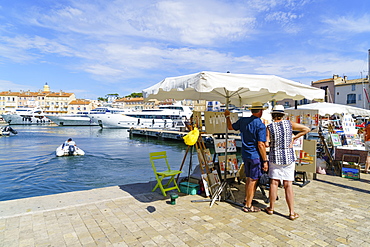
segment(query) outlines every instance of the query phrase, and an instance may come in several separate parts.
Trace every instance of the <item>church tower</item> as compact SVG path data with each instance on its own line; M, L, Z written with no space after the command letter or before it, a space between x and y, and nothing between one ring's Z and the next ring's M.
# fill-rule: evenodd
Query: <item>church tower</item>
M46 82L43 88L43 91L46 92L50 92L50 88L47 82Z

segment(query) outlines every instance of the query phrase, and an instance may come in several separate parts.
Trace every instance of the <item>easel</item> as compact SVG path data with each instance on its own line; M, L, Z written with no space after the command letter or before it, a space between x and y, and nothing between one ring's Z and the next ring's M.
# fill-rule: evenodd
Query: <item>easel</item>
M327 156L329 160L329 162L328 162L330 167L327 167L335 172L333 173L337 173L338 167L337 169L337 164L335 163L334 162L332 155L327 144L324 136L322 130L321 126L319 126L318 132L320 140L321 143L325 153ZM330 133L333 133L333 129L331 125L329 125L329 129L328 127Z
M211 170L210 165L211 165L213 169L213 162L210 158L206 153L207 149L209 153L209 151L206 147L202 136L203 132L199 132L199 135L197 140L195 144L191 146L188 146L182 161L180 168L181 171L182 169L190 149L191 156L190 159L189 170L189 174L188 174L190 177L190 170L192 163L192 158L194 146L195 146L197 153L199 163L201 172L201 178L203 182L206 192L207 196L208 195L210 194L208 190L208 189L212 191L218 189L213 187L217 186L217 184L213 184L210 186L204 182L206 182L204 179L205 176L208 180L207 176L211 174L214 175ZM189 131L193 130L195 126L199 129L201 129L200 121L200 117L195 116L191 119L192 123L186 123L186 126ZM177 182L179 178L179 176L177 176Z
M195 146L197 151L200 168L202 175L202 180L207 194L211 195L211 199L198 200L194 200L191 202L211 202L210 207L217 201L221 201L221 200L241 206L244 206L235 202L235 198L232 193L232 189L226 178L227 168L227 160L226 159L227 155L225 155L225 178L222 182L218 175L214 169L214 165L215 157L212 161L206 153L208 149L206 147L202 135L205 132L200 132L197 142L192 146L188 146L181 164L180 169L181 171L185 162L188 152ZM193 117L192 124L185 124L190 132L195 126L199 129L201 129L201 116L199 112L198 116ZM234 200L229 200L230 197ZM208 183L206 180L211 181ZM227 142L226 147L227 149ZM235 150L236 152L236 145ZM223 194L223 196L220 195Z
M212 196L212 200L210 206L211 207L217 201L221 201L221 200L240 206L244 206L241 204L236 202L235 198L232 191L232 186L229 181L230 179L234 179L235 181L236 172L233 174L235 175L228 178L227 179L228 165L230 159L227 159L228 156L226 154L232 152L236 152L236 147L235 140L227 138L223 138L223 134L215 134L214 136L218 135L218 139L214 138L215 148L215 157L219 154L225 153L225 155L226 156L222 156L218 155L218 161L220 169L220 173L223 178L223 182L221 184L218 191L214 194ZM220 146L224 146L224 148L217 148L217 140L225 141L225 145ZM222 168L221 164L220 157L224 157L225 158L224 163L224 168L223 170L224 174L222 174ZM228 145L228 143L226 143L226 140L231 143L233 143L233 145Z

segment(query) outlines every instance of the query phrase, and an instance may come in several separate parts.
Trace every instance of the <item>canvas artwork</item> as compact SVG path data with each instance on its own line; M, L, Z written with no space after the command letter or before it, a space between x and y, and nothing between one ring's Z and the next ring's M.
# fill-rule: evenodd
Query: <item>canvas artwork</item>
M300 152L298 154L298 160L300 165L308 165L312 163L313 161L314 163L314 157L308 153L307 153L302 150L300 150L296 152Z
M318 131L319 121L320 117L318 113L318 110L298 109L286 109L287 114L286 118L289 120L302 124L310 128L312 132L316 132Z
M202 130L203 129L202 120L202 112L198 111L193 111L192 121L194 125L195 124L197 126L199 130Z
M226 139L214 139L215 152L218 153L225 153L226 145ZM227 153L228 152L237 152L236 145L235 139L228 139Z
M203 152L204 150L204 154L206 161L206 162L208 165L208 166L210 169L214 167L213 161L211 153L209 149L204 149Z
M212 172L208 174L210 182L211 185L218 184L222 183L221 182L217 171L215 170L212 171Z
M302 150L303 148L303 136L299 137L298 139L294 140L293 145L293 149L296 150Z
M225 174L225 167L226 167L227 174L226 175L227 178L232 177L236 177L239 167L238 166L238 162L236 156L237 155L228 155L228 162L226 162L225 161L225 156L221 156L221 154L218 158L220 167L220 170L221 174ZM226 164L226 166L225 166L225 162Z
M346 139L347 143L347 145L357 146L358 145L362 145L362 143L359 135L357 134L345 134Z
M210 194L208 180L207 174L202 174L201 176L205 192L205 193L207 197L211 195Z
M198 159L200 165L203 171L204 171L206 167L205 166L206 162L205 161L201 150L199 149L197 149Z
M207 133L211 134L220 133L225 133L226 131L226 120L225 116L223 112L217 112L207 111L205 112L204 113L204 122L205 128ZM231 113L230 115L230 119L232 123L236 122L238 119L238 117L237 113ZM230 130L229 129L229 133L235 133L238 131Z
M340 146L342 145L341 140L338 134L331 134L330 137L331 137L331 141L333 146Z

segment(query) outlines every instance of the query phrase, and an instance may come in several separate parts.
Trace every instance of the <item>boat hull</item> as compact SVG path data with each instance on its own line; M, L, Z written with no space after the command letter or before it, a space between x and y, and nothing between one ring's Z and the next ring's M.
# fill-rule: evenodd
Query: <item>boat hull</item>
M113 114L111 115L104 115L92 116L91 119L94 123L96 123L102 128L113 129L117 129L121 128L124 129L137 128L160 129L171 129L178 130L182 127L186 127L183 121L176 119L156 119L136 118L124 115L125 114Z
M190 119L192 112L189 107L174 105L166 105L162 106L159 106L159 108L153 109L144 109L138 112L110 114L88 114L89 118L95 123L96 123L102 128L123 128L125 129L136 128L167 129L180 130L181 127L185 127L184 121L186 121L186 119ZM178 124L179 122L183 123L180 127Z
M10 125L48 125L52 123L52 121L47 118L48 117L42 116L35 117L33 116L27 116L27 117L15 114L2 114L2 116L5 122Z
M69 150L68 146L63 146L63 144L56 149L56 156L60 157L63 156L70 156L85 155L85 152L81 149L77 147L75 147L75 149L73 153L69 152Z
M48 115L47 117L53 122L58 125L61 126L98 126L98 124L91 121L91 120L89 117L85 116L65 115L67 116L59 115Z

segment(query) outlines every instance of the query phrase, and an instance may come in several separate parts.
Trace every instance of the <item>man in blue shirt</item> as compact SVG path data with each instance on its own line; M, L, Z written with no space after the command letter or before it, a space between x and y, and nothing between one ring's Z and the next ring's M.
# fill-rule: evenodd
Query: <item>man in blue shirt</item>
M245 189L246 196L245 197L245 206L243 207L243 211L248 212L258 212L262 209L251 205L253 200L258 180L262 174L262 169L267 172L268 168L268 164L265 145L266 139L266 127L260 119L264 110L266 109L261 102L254 102L250 108L252 116L248 117L242 117L236 122L232 124L229 117L230 113L227 109L225 112L225 116L227 120L227 125L229 130L239 130L241 134L242 144L242 156L244 164L245 172L247 179Z

